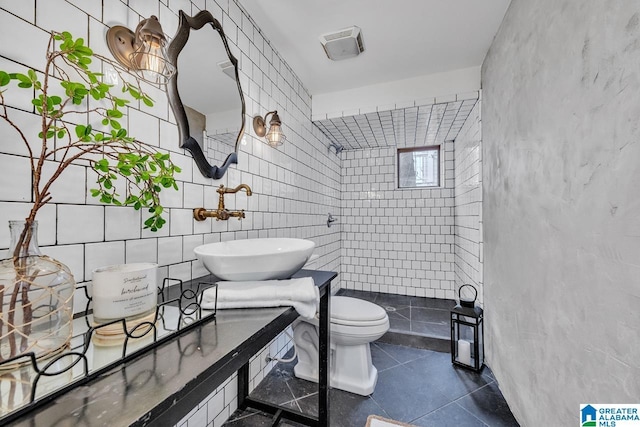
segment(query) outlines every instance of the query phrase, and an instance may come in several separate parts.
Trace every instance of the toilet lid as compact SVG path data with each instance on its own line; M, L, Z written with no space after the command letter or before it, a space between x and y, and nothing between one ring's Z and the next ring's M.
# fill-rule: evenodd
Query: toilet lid
M387 317L386 311L382 307L370 302L356 298L340 296L331 297L331 323L354 326L353 325L377 324L386 321Z

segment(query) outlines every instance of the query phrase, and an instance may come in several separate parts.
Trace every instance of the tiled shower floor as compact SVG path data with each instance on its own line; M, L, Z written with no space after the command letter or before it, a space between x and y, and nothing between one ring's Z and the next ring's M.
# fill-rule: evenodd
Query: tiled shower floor
M455 305L455 301L402 296L346 290L340 290L339 295L352 296L372 301L386 308L390 318L391 330L382 339L371 344L372 359L379 372L378 382L374 393L369 396L361 396L335 389L330 390L330 427L364 427L368 416L374 414L419 426L483 427L518 426L505 401L490 370L486 367L479 373L452 366L448 350L449 328L449 309ZM253 391L252 396L306 413L317 415L317 384L296 378L293 372L295 362L279 363ZM236 411L225 425L229 427L252 426L269 426L271 420L267 415L250 409L246 411ZM429 337L426 347L435 342L440 351L425 348L423 340L417 346L399 345L403 338L412 345L425 335ZM298 426L298 424L284 420L279 426Z
M444 352L450 352L450 311L457 303L453 300L417 297L342 289L336 295L355 297L376 303L386 309L390 323L390 330L378 341Z
M450 338L450 311L457 303L453 300L417 297L342 289L336 295L353 297L373 302L386 309L390 322L390 331L395 332L401 332L424 335L446 339Z

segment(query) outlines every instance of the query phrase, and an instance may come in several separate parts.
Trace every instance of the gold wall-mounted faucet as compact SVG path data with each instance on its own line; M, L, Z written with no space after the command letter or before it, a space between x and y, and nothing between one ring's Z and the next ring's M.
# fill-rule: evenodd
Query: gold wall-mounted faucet
M224 195L236 193L241 190L245 190L247 196L252 196L252 189L246 184L241 184L234 188L227 188L222 185L216 190L219 195L218 209L214 210L207 210L204 208L194 208L193 213L194 219L201 222L207 218L216 218L216 220L227 220L232 217L236 217L240 220L245 217L244 210L229 211L225 208Z

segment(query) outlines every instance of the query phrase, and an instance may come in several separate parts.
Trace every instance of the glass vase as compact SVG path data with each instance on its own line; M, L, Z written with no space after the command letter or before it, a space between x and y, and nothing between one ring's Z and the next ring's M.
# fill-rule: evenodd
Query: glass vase
M68 347L72 334L74 279L68 267L56 260L41 254L37 240L37 222L10 221L11 243L8 254L8 258L0 261L0 296L1 304L0 345L0 370L12 369L28 361L27 354L32 352L37 359L49 357L62 351ZM16 359L11 363L7 359Z

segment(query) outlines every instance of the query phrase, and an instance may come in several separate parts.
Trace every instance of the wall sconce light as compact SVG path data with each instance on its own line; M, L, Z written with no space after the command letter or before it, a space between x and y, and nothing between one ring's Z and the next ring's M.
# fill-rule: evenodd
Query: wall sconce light
M107 32L106 39L109 50L118 63L134 73L142 80L154 84L165 84L175 72L175 67L167 59L166 47L167 39L156 16L142 20L137 27L135 33L123 26L113 26Z
M267 142L272 148L283 144L286 139L286 137L282 131L281 126L281 121L276 110L266 113L264 118L261 116L255 116L253 120L253 125L256 135L260 137L265 137ZM266 120L269 115L272 115L269 125L269 130L266 129Z

